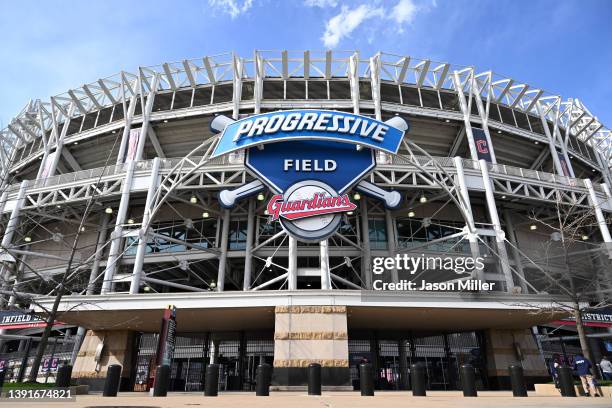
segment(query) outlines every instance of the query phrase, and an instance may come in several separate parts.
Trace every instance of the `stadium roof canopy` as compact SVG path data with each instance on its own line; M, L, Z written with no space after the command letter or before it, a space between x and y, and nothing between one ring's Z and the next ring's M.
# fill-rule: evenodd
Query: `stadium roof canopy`
M251 57L242 57L232 53L228 53L140 68L134 73L124 71L51 97L49 101L31 100L10 122L6 128L0 130L0 169L3 175L8 170L12 150L42 137L44 145L50 132L57 132L58 126L68 118L78 117L125 101L135 94L147 94L156 83L157 91L211 85L224 81L245 80L261 81L265 78L313 78L336 79L344 77L349 79L371 78L375 69L379 80L432 89L456 91L456 82L467 92L479 93L483 99L538 116L542 113L554 124L565 129L564 140L573 137L601 152L606 163L610 164L612 153L612 132L599 121L579 99L565 99L517 80L497 74L491 71L477 72L474 67L454 65L425 59L382 53L367 58L354 51L256 51Z

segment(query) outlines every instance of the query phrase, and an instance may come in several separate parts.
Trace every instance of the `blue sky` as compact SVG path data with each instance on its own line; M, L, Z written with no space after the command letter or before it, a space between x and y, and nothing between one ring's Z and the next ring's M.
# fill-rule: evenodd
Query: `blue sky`
M112 1L73 1L63 0L36 2L1 0L0 5L0 90L0 123L3 127L30 99L45 98L123 70L135 71L137 67L231 51L250 56L254 49L321 50L325 49L360 50L363 55L372 55L378 50L464 65L472 65L482 71L491 70L562 96L579 98L608 128L612 127L612 1L602 0L563 1L493 0L290 0Z

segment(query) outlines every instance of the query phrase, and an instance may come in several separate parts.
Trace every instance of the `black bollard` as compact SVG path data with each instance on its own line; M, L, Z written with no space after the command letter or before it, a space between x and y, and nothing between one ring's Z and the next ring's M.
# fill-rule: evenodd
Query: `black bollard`
M374 396L374 378L373 367L371 363L361 363L359 366L360 382L360 386L361 396Z
M107 374L106 378L103 392L103 396L108 397L116 397L120 383L121 376L121 372L122 368L121 365L110 365L107 370Z
M204 396L217 396L218 394L219 369L219 364L210 364L206 367L205 380L205 391Z
M155 377L154 384L153 396L158 397L163 397L167 396L168 389L170 378L170 367L167 365L158 365L156 369L156 373Z
M426 375L426 367L421 363L416 363L411 365L411 380L413 396L426 396L426 386L427 382Z
M522 366L518 365L510 365L509 368L510 377L513 394L514 397L526 397L528 396L526 387L525 383L524 374Z
M272 369L272 365L266 363L258 365L256 375L256 396L269 396L269 388L271 379Z
M308 395L321 395L321 365L316 363L311 363L308 368Z
M6 369L1 369L0 372L0 396L2 393L3 386L5 379L6 373Z
M68 364L62 364L58 369L56 380L56 387L61 388L66 388L70 387L72 370L72 366Z
M477 395L476 385L475 371L473 366L469 364L465 364L461 366L461 380L463 392L464 397L476 397Z
M576 395L573 378L572 372L570 368L566 366L562 366L557 369L560 389L562 396L567 397L576 397Z

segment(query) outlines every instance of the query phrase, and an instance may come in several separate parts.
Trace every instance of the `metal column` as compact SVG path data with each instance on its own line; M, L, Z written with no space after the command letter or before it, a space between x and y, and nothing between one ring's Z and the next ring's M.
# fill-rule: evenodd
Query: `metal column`
M322 290L328 290L332 289L331 284L329 261L328 244L328 240L320 241L320 268L321 278L320 276Z
M143 154L144 150L145 142L148 136L148 131L150 124L150 115L152 110L156 92L160 79L160 75L156 74L154 77L150 92L146 102L146 106L143 106L143 120L140 131L136 153L135 160L138 161L143 159ZM142 92L140 93L141 100L144 99Z
M362 244L362 262L361 281L366 284L366 289L372 289L371 258L371 248L369 238L369 224L368 220L367 197L363 196L361 200L360 208L361 212L361 222Z
M139 231L139 239L134 264L130 286L130 294L137 294L139 291L146 250L146 244L147 244L151 212L158 186L160 163L160 159L156 157L153 161L150 178L150 182L147 194L141 227Z
M512 251L515 267L517 271L521 278L519 284L521 288L523 294L528 293L528 287L525 280L524 270L522 265L521 256L518 250L518 241L516 236L516 232L513 225L511 216L510 212L506 209L503 210L503 215L506 226L506 234L509 241L512 245Z
M475 161L479 160L475 143L472 130L470 118L471 114L471 107L472 93L470 93L469 101L467 103L465 97L462 87L461 82L459 75L459 72L455 71L452 77L458 96L458 98L463 117L465 130L466 135L470 152L470 157Z
M11 247L14 234L19 222L20 212L21 209L25 200L25 196L28 184L28 180L24 180L21 184L9 219L6 226L4 234L2 238L0 251L11 257L12 256L8 251ZM9 261L7 260L2 262L2 280L1 285L4 290L8 287L8 279L10 275L12 267L14 266L14 261ZM3 297L0 305L4 306L6 302L5 302Z
M88 295L93 295L95 290L94 281L97 279L100 265L103 253L103 249L102 249L105 244L108 233L108 224L109 226L111 215L106 213L102 216L101 225L101 229L98 236L96 248L96 252L94 258L91 269L88 287L87 286L86 293Z
M598 200L591 181L590 179L584 179L584 183L588 191L589 195L589 200L594 212L595 217L601 233L603 241L610 246L612 243L612 238L610 234L606 220L601 209L601 204ZM612 248L607 247L607 251L612 251ZM609 255L612 255L612 252L609 252Z
M395 257L396 251L396 240L394 224L392 215L390 209L385 209L385 216L387 235L387 243L389 255L391 257ZM399 282L398 271L395 265L391 270L391 281L395 283Z
M124 162L124 158L127 148L131 126L134 115L135 108L138 100L139 96L136 92L140 89L140 85L141 81L139 76L136 86L136 90L130 101L127 111L125 115L125 123L122 136L118 154L116 164L121 164ZM123 89L126 85L122 83L122 92L126 92Z
M288 253L288 275L287 280L288 286L288 290L297 290L297 241L295 237L289 236Z
M504 240L505 240L505 234L501 227L493 192L491 178L490 180L488 169L488 163L484 160L479 160L483 181L488 212L496 234L496 238L499 260L506 284L506 291L511 292L514 287L514 283L510 266L509 267L508 257Z
M559 159L558 152L555 145L554 139L551 134L548 126L548 122L542 109L539 103L536 104L538 113L539 113L543 128L548 141L550 151L553 161L555 169L558 175L562 176L566 176L565 172L564 172Z
M220 241L221 243L218 274L217 281L217 291L221 292L224 291L225 275L227 264L228 241L229 239L230 215L231 214L229 209L225 209L222 214L223 214L221 237Z
M112 291L115 272L120 256L119 256L122 239L123 227L128 208L133 177L135 161L131 161L127 163L126 175L124 181L119 208L117 214L114 230L111 235L111 243L105 272L101 290L101 294L105 294Z
M466 224L469 230L467 235L470 246L470 250L471 254L474 259L480 257L480 251L476 229L473 217L469 195L466 183L462 159L461 157L455 157L453 158L457 173L457 182L463 203L461 203L464 207L464 212L468 217ZM476 277L480 280L484 280L484 274L482 269L476 269L475 272Z
M243 290L248 291L251 285L252 265L252 251L254 239L255 229L255 223L256 219L255 214L255 209L256 203L253 198L249 198L248 206L247 225L246 245L245 252L245 262L244 269L243 286Z

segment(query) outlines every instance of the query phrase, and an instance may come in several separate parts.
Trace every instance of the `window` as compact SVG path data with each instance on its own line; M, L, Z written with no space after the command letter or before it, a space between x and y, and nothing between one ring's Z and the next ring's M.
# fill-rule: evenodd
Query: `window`
M229 243L229 250L242 250L246 249L247 227L247 220L230 220Z
M372 249L387 249L387 237L386 224L384 219L368 219L369 231L369 237L370 245Z

